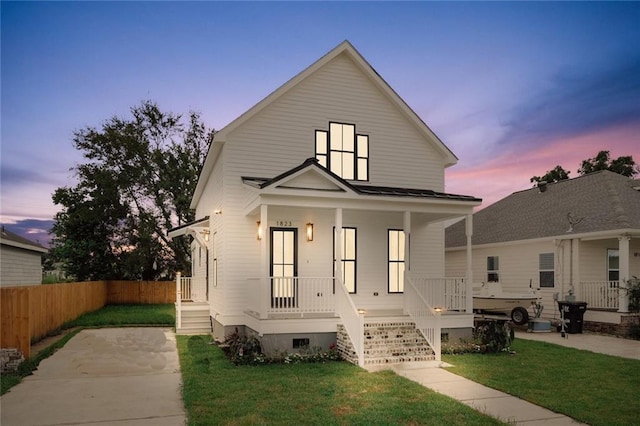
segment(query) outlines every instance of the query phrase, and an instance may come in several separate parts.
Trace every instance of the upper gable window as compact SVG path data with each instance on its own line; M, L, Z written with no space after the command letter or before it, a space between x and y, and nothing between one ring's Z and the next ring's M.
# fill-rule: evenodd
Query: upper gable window
M316 158L320 165L327 168L337 175L346 180L368 181L369 177L369 168L368 135L357 134L355 130L355 125L351 124L330 122L328 131L324 130L315 130L315 144Z

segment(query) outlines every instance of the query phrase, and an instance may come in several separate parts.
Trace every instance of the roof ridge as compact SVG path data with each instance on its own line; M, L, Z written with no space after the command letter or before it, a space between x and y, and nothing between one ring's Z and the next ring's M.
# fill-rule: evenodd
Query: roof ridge
M631 222L623 206L622 200L617 186L613 184L612 179L610 178L605 179L606 192L610 200L612 208L611 210L612 214L612 218L615 223L619 224L621 228L631 227Z

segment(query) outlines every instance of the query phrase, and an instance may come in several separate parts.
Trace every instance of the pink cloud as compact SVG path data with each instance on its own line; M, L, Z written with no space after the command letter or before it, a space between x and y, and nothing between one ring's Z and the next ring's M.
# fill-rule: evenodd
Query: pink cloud
M474 196L484 199L481 207L485 207L517 191L531 188L530 178L535 175L539 176L559 165L570 172L570 178L579 176L577 171L583 160L594 157L600 150L609 150L612 158L631 154L636 162L640 162L640 124L635 123L625 126L619 126L585 134L551 140L537 146L529 144L515 145L493 159L467 167L455 166L446 172L447 192Z

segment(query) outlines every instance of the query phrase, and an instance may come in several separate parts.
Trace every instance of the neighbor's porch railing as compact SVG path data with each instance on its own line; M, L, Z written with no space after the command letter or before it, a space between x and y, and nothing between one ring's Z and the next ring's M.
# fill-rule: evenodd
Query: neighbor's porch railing
M462 312L466 311L467 291L465 280L462 278L428 278L411 276L410 280L416 291L433 307L438 307L448 311L458 311Z
M405 278L404 297L404 308L407 314L412 318L415 323L416 327L422 334L433 349L436 361L441 361L441 311L437 310L434 305L430 295L438 295L438 291L434 290L426 291L429 287L424 288L427 282L421 279L416 281L407 275ZM440 293L444 299L444 288ZM430 286L434 288L439 286Z
M580 292L578 296L580 299L586 302L589 309L606 309L617 310L619 307L619 299L620 293L619 289L620 285L620 281L589 281L589 282L580 282Z

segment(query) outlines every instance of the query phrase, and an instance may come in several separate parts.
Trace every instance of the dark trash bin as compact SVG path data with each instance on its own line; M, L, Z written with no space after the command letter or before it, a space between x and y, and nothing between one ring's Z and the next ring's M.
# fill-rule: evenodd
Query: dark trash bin
M565 329L568 333L575 334L583 333L583 317L587 307L587 302L573 301L558 301L559 310L563 316L566 324Z

